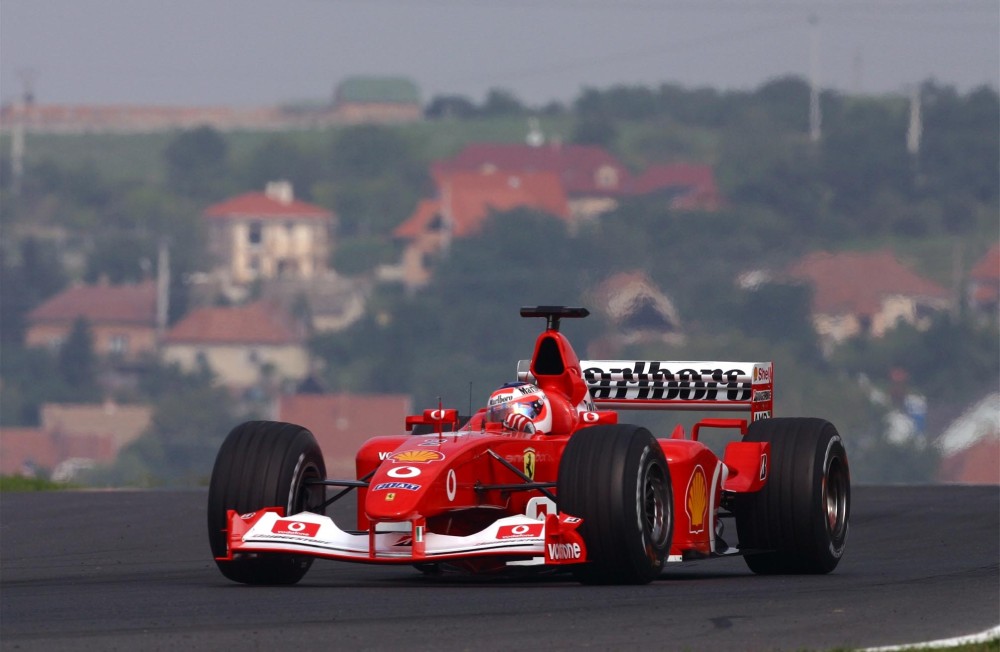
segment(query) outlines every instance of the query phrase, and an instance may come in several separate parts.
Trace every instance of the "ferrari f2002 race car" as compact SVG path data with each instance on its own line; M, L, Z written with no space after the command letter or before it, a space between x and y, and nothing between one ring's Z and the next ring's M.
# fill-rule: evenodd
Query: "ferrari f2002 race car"
M356 454L356 479L327 479L323 456L312 433L299 425L257 420L236 426L222 444L213 468L208 497L208 534L217 565L226 578L248 584L293 584L302 578L315 558L382 564L409 564L427 573L447 569L484 573L531 569L569 571L582 583L644 584L656 578L668 563L740 554L754 573L829 573L845 553L850 507L850 473L844 444L834 425L819 418L774 418L774 371L772 362L581 361L560 329L561 319L586 317L587 309L543 306L520 309L522 316L546 319L530 360L518 362L517 381L493 393L488 406L461 423L457 410L438 407L406 418L404 434L371 437ZM618 409L666 409L743 412L742 418L703 418L686 432L682 424L660 439L643 427L619 422ZM328 506L356 491L357 522L349 527L324 514ZM726 444L721 458L698 438L704 429L728 429L738 436ZM725 542L721 522L734 516L738 545Z

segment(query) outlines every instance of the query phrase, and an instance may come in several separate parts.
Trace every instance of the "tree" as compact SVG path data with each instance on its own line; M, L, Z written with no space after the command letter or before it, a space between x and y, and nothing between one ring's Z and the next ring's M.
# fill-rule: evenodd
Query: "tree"
M226 389L214 384L212 375L206 372L184 373L175 366L151 368L143 377L141 385L142 393L153 398L154 408L151 426L140 438L123 450L114 465L87 475L88 483L118 486L195 486L207 484L215 457L227 432L241 420L234 400Z
M982 202L996 202L1000 191L1000 158L997 154L1000 143L1000 98L995 90L983 86L962 97L951 87L944 87L928 82L921 89L925 117L923 132L923 142L919 156L919 169L927 178L929 189L937 194L968 194Z
M112 284L135 283L141 281L149 273L151 261L155 259L155 250L149 240L134 232L119 232L107 234L96 242L88 257L85 278L89 284L104 280Z
M13 262L7 248L0 247L0 318L0 340L19 343L23 339L24 325L24 316L44 300L56 294L66 286L67 279L55 246L29 236L21 242L19 261Z
M425 117L429 119L445 119L449 118L460 119L467 119L475 117L478 113L478 109L472 101L465 97L456 95L445 95L441 96L435 96L427 106L424 112Z
M69 386L88 394L92 394L96 378L96 360L94 352L93 335L88 321L81 317L75 321L69 335L61 347L59 353L59 371L62 377Z
M164 156L167 166L168 185L174 191L184 196L205 200L221 198L228 190L227 176L229 163L227 141L221 133L211 127L205 126L192 130L182 132L169 143L164 151Z
M521 115L525 113L525 108L518 98L510 91L502 89L491 89L487 94L481 109L481 115L488 116Z
M277 135L270 137L241 160L234 175L241 187L263 189L268 182L278 180L289 180L293 185L297 196L309 199L314 185L324 177L326 171L320 150L317 146L298 145L287 136Z
M818 340L811 318L812 288L806 285L766 284L745 293L734 314L733 325L749 336L780 343L795 353L798 363L816 367L821 366L823 362Z
M426 195L429 184L425 162L419 159L411 143L394 130L372 124L344 129L334 141L329 163L332 179L329 195L340 220L341 234L348 236L378 234L387 235L391 228L403 221L413 209L419 197ZM326 192L321 189L318 194L325 196Z
M2 386L0 393L0 426L38 426L41 403L47 402L73 400L79 395L76 388L69 387L62 377L56 355L47 349L39 348L25 349L13 342L3 341L0 345L0 382Z
M907 196L911 195L913 184L913 169L906 147L906 132L908 121L904 106L871 100L855 102L828 118L822 141L822 173L825 180L834 190L834 204L848 215L857 214L869 204L877 193L883 189L890 189ZM870 234L874 224L866 223L854 226Z
M618 135L614 122L606 115L594 113L589 113L580 118L574 128L571 139L575 144L600 146L609 149L613 148Z
M787 76L764 83L752 95L753 102L762 108L768 115L785 129L805 134L809 127L808 117L811 90L807 81L801 78L793 76Z

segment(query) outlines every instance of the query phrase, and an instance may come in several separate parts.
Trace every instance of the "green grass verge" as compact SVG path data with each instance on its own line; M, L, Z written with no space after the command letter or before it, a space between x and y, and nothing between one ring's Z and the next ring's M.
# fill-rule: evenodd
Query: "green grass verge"
M45 491L63 490L67 489L78 488L76 485L65 483L59 483L44 479L36 478L29 478L22 476L0 476L0 492L22 492Z

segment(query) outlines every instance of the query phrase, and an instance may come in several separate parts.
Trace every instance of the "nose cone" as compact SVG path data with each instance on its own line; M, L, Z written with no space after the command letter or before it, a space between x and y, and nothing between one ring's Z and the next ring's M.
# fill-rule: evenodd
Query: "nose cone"
M427 515L439 490L436 480L445 467L445 454L433 449L400 451L388 457L378 469L368 488L365 503L366 516L372 521L400 521Z

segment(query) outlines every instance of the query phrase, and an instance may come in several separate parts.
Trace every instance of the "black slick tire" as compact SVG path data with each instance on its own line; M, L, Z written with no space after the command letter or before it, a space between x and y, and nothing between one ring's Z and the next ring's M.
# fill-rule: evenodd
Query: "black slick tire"
M557 498L560 511L584 519L579 531L586 544L588 563L572 567L578 581L590 584L645 584L655 579L661 572L669 554L673 531L673 495L668 465L659 444L647 429L631 425L595 425L572 434L561 458L557 486Z
M266 507L282 506L288 516L321 504L326 493L322 484L309 485L308 481L326 479L325 466L320 448L311 432L297 425L268 421L250 421L237 426L229 433L218 453L211 478L208 499L208 533L212 553L216 558L227 555L226 514L230 508L242 514ZM302 578L312 563L312 557L280 554L241 555L231 561L216 560L221 573L230 580L248 584L283 585L294 584Z
M769 476L765 486L758 492L737 497L734 509L740 546L748 567L757 574L823 574L833 571L844 554L848 532L850 505L850 476L846 452L840 436L833 424L817 418L776 418L757 421L749 426L745 441L770 443Z

